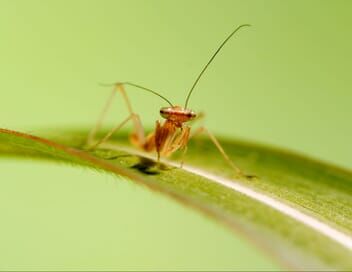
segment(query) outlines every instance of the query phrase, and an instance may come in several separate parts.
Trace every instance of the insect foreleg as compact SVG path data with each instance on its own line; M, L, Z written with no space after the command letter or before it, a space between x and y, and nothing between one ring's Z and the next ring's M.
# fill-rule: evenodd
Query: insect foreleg
M183 135L181 135L179 144L179 148L183 150L180 163L180 168L182 168L184 163L184 159L188 149L187 145L189 141L190 137L190 127L185 127L184 130Z
M187 150L187 146L190 136L190 127L186 126L187 127L183 127L179 135L177 135L177 137L175 132L171 139L168 143L168 144L164 146L163 155L165 156L169 156L178 150L183 150L182 154L181 159L180 167L182 168L184 160Z
M180 149L182 149L186 147L189 140L190 132L190 127L183 127L180 134L176 137L173 140L167 148L166 151L167 151L167 155L170 155L176 151Z

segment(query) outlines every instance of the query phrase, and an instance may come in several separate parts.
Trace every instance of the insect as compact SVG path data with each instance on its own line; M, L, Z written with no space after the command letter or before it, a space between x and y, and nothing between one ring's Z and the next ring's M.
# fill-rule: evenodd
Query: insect
M192 93L205 71L223 47L237 31L244 27L251 26L248 24L242 24L232 31L217 49L203 68L190 89L186 98L184 106L174 105L166 98L159 93L151 89L129 82L118 82L113 84L113 90L104 107L95 126L90 132L87 139L87 145L91 151L96 149L103 143L109 140L110 137L124 126L128 121L133 121L133 131L130 135L130 140L133 145L147 152L157 152L157 160L159 163L160 157L168 157L178 150L183 150L183 156L186 154L188 141L195 135L202 132L206 133L219 151L225 160L238 176L252 177L243 173L232 161L228 156L218 141L212 133L204 127L200 127L191 135L191 128L187 123L194 120L200 119L202 115L196 113L187 107ZM155 130L146 135L139 116L133 111L132 106L125 90L125 86L131 86L148 92L158 96L166 102L169 106L160 108L160 116L165 119L162 123L158 119L156 122ZM121 94L126 104L129 113L128 117L116 126L111 129L104 137L97 141L95 138L98 131L101 127L102 123L115 95L118 91ZM183 163L183 158L181 162L181 168Z

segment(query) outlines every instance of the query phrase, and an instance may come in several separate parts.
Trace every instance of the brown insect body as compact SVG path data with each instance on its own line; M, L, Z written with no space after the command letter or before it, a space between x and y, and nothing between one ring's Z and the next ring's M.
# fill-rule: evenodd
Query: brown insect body
M190 133L190 127L184 124L185 123L194 119L196 115L192 110L186 109L179 106L173 106L171 107L165 107L160 110L161 116L166 119L162 124L158 121L156 122L155 137L155 147L159 158L160 154L163 156L169 156L177 150L184 148L187 144L189 139Z
M165 119L162 123L159 119L156 123L155 130L144 137L144 131L139 129L138 129L131 133L130 138L131 143L147 152L151 152L156 151L159 159L161 157L167 157L171 155L176 151L183 148L187 145L190 135L190 127L184 123L195 119L197 115L191 110L183 108L179 106L173 106L169 107L160 108L160 115ZM135 115L135 120L137 127L141 127L138 115ZM120 92L124 92L123 86L121 88Z
M199 80L209 65L228 40L241 28L250 25L244 24L236 28L223 42L204 67L192 86L186 98L184 107L174 105L166 98L159 93L145 87L129 82L122 82L113 84L114 88L99 118L95 127L93 128L88 136L87 143L90 149L94 149L109 139L112 135L123 127L127 122L132 121L134 126L134 130L130 135L130 139L131 143L147 152L156 151L158 160L162 157L168 157L178 150L183 150L184 155L187 149L187 144L191 137L200 132L205 132L231 167L233 168L238 175L244 175L241 171L231 160L213 134L212 134L204 127L199 127L197 131L191 135L190 133L191 129L186 123L200 117L194 112L187 108L190 97ZM165 120L161 122L157 120L155 130L146 136L138 114L133 111L132 107L124 88L124 85L132 86L154 94L160 97L170 105L169 107L164 107L160 109L160 114ZM130 115L123 121L106 134L106 136L96 142L94 139L97 132L100 128L106 113L117 90L121 93L126 103ZM180 162L182 166L183 161Z
M160 111L161 116L166 119L162 122L156 120L156 126L154 131L150 133L147 137L139 137L135 130L130 136L131 142L136 146L143 149L144 151L149 152L156 151L158 155L158 159L160 156L167 157L169 156L177 150L185 147L189 139L190 133L190 127L184 124L186 122L194 119L196 115L193 111L176 106L162 108Z

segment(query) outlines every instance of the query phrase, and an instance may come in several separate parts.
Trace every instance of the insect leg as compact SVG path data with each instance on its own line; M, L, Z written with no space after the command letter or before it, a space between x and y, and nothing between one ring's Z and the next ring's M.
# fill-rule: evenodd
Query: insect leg
M235 170L236 174L242 176L246 176L233 162L229 157L222 147L218 140L216 138L208 129L203 126L201 127L199 127L191 137L191 138L200 133L205 132L216 147L223 157L228 164Z
M145 142L146 141L145 136L144 129L139 116L138 114L135 114L133 110L129 99L127 95L124 87L122 83L118 83L114 86L116 86L116 90L120 91L127 106L129 112L131 116L135 116L136 117L132 119L134 126L134 132L132 135L135 141L139 143L139 145L143 145Z
M180 163L180 168L182 168L184 163L184 159L188 149L187 145L189 141L190 137L190 127L186 127L184 130L183 136L182 134L180 137L179 148L183 150Z
M169 138L169 141L166 142L163 148L163 154L166 158L167 157L171 155L175 152L180 149L183 149L180 166L182 168L184 160L185 155L187 151L187 144L189 140L190 136L190 127L187 126L182 128L181 132L177 136L176 132L177 133L176 131L172 133Z
M89 146L93 142L97 132L100 129L107 112L111 105L116 93L116 89L114 88L111 93L105 105L104 106L102 111L99 116L95 126L93 128L89 133L87 139L86 144Z
M179 149L186 147L189 139L190 131L190 127L183 127L180 133L177 137L173 137L168 145L168 146L165 147L165 153L167 157Z
M87 146L91 145L96 135L98 130L100 129L104 119L111 105L117 91L121 93L126 104L129 112L129 116L124 122L128 119L132 119L134 126L134 133L132 133L131 138L139 145L144 145L145 139L144 130L142 124L138 115L133 112L131 104L126 93L122 84L115 84L111 94L108 99L101 113L95 126L90 132L87 139Z
M124 120L119 124L112 129L101 139L92 146L88 149L90 150L93 150L97 148L100 145L108 140L112 135L123 127L128 121L133 120L137 117L133 114L132 114Z

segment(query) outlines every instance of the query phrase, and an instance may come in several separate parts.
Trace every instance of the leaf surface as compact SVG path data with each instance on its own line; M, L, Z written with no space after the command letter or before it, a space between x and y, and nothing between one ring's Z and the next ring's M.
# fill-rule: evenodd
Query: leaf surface
M41 138L22 133L0 129L0 155L53 160L86 166L123 176L150 189L167 195L184 204L196 209L225 224L232 230L243 235L280 263L284 268L297 269L352 269L352 206L352 175L349 171L285 151L245 142L229 140L221 140L223 147L235 163L246 172L257 175L258 179L238 179L209 140L204 138L196 138L190 142L185 164L181 170L177 161L163 161L162 167L157 167L153 159L156 155L143 153L129 146L126 134L120 134L111 141L102 145L98 150L89 152L84 149L85 138L88 132L84 130L67 130L43 133Z

